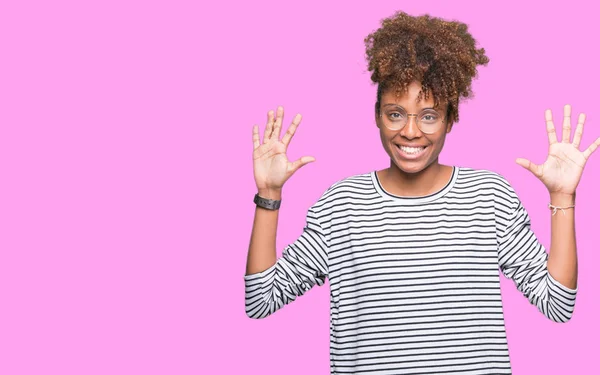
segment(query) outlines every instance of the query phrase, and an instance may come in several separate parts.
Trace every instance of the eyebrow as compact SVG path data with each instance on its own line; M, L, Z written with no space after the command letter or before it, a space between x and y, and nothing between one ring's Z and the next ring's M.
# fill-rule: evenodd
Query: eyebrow
M391 103L386 103L388 104L384 104L383 107L398 107L404 109L406 109L405 108L399 105ZM436 109L433 107L424 107L420 109L422 110L427 109Z

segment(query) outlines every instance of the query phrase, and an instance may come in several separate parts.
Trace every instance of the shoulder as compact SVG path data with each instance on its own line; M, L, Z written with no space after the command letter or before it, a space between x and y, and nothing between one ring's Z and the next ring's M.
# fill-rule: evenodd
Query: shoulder
M372 178L371 176L372 172L365 172L363 173L357 174L345 177L341 179L337 180L329 186L322 196L326 197L338 195L350 189L364 189L372 186Z
M476 186L478 190L486 192L492 196L496 207L501 210L511 211L515 210L522 205L520 199L512 185L505 176L497 172L485 169L462 168L460 169L463 182L472 186Z
M322 194L313 207L327 206L331 206L331 204L339 198L354 194L355 193L360 194L369 189L373 189L372 177L371 176L372 172L369 171L344 177L340 179L334 180Z
M467 167L460 167L459 176L459 181L466 184L477 184L479 188L490 188L498 191L507 193L514 190L506 177L499 173L488 169L478 169Z

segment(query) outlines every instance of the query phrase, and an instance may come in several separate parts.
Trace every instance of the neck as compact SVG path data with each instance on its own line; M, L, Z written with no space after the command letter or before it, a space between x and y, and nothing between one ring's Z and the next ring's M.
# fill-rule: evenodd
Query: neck
M414 173L408 173L400 169L391 161L390 166L386 171L386 179L390 187L394 189L395 194L402 196L425 196L433 193L441 189L446 182L445 176L442 176L444 171L444 166L438 163L436 159L433 163L421 171Z

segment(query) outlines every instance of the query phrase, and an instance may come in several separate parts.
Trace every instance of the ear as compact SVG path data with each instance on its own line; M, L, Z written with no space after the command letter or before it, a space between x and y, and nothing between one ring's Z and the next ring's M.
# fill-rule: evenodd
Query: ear
M446 132L447 134L451 132L453 126L453 122L449 122L446 126Z
M375 111L375 120L377 128L380 128L380 117L377 113L377 111Z

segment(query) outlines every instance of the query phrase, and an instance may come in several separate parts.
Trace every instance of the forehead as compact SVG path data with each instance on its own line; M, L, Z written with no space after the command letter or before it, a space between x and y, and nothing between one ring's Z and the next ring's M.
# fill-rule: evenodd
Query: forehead
M433 108L435 104L435 99L430 91L429 97L426 100L424 95L421 95L421 99L417 101L418 97L421 92L421 85L413 84L408 87L406 91L397 93L395 89L388 89L383 92L381 98L381 108L392 108L398 106L409 109ZM441 100L437 108L441 108L445 107L445 103Z
M381 107L382 110L391 109L395 109L400 107L409 111L433 108L437 110L444 110L446 107L446 103L441 103L437 106L435 106L435 102L433 98L428 98L428 100L423 99L417 102L416 99L404 98L397 98L393 95L387 98L382 96Z

